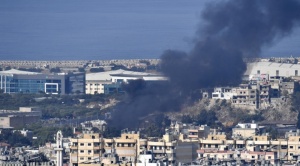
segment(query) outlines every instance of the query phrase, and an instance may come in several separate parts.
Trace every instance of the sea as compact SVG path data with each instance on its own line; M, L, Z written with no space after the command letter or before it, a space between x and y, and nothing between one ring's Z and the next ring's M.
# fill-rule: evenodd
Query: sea
M0 60L96 60L119 59L140 59L159 58L166 49L189 51L193 47L197 29L203 23L201 20L201 12L208 2L214 3L222 0L41 0L18 0L14 1L10 0L0 0ZM272 46L264 48L261 56L276 57L281 57L300 56L300 29L296 29L291 35L281 40L274 42Z

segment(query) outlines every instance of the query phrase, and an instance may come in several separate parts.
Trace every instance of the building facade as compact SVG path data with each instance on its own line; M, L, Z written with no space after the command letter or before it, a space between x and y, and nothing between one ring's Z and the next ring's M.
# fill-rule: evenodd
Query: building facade
M10 93L8 94L17 93L37 93L58 94L82 93L81 94L85 93L85 73L71 73L49 74L44 74L32 72L25 72L12 69L14 70L4 71L0 72L0 87L4 93Z

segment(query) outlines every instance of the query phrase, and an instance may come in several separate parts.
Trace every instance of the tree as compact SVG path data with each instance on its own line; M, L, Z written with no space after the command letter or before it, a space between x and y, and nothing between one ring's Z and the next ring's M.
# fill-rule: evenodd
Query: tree
M300 99L300 92L295 92L292 97L292 101L291 110L294 111L298 111L299 113L300 109L299 110L300 107L300 101L299 103Z
M183 123L193 123L193 119L188 115L183 115L181 121Z
M54 67L56 68L51 68L50 71L52 73L60 73L61 71L59 67Z
M300 111L298 111L297 122L297 129L300 129Z

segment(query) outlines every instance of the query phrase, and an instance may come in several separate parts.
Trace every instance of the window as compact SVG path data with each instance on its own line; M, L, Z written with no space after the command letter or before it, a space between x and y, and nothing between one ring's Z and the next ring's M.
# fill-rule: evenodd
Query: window
M291 149L293 149L293 146L288 147Z
M219 95L218 94L214 94L211 96L215 97L219 97Z
M88 150L89 155L91 152L91 150Z
M91 146L91 143L88 143L88 146Z
M88 160L91 160L91 157L88 157Z
M295 76L298 76L298 70L295 70Z
M84 150L80 150L80 153L84 153Z
M276 76L279 76L279 70L276 70Z
M268 156L268 159L271 159L271 156Z
M80 146L84 146L84 143L80 143Z
M257 74L260 74L260 70L257 70Z
M84 160L84 157L80 157L80 160Z

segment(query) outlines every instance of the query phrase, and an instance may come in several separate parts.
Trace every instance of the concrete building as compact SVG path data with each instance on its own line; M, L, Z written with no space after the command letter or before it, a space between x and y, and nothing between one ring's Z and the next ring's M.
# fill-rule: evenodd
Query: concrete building
M236 138L247 139L251 137L251 138L258 134L259 130L259 128L257 124L253 122L254 123L238 123L232 130L232 134L233 138Z
M250 75L263 74L267 74L271 77L272 76L279 76L286 77L299 76L300 66L300 64L279 63L273 62L254 62L252 63L248 63L247 66L247 70L245 73L245 75L252 76Z
M172 136L168 134L164 135L162 139L156 138L152 138L144 139L140 138L139 133L133 132L122 132L121 137L111 138L104 138L99 134L95 134L91 132L89 133L85 133L81 136L77 138L72 138L71 140L70 165L84 166L85 164L100 163L104 163L104 159L108 156L116 156L117 158L118 164L139 163L138 158L140 154L144 154L145 151L151 151L151 154L154 160L162 164L161 162L166 163L169 165L173 165L176 162L175 151L177 145ZM195 153L197 148L194 148ZM180 154L180 152L177 153Z
M148 151L152 151L153 154L155 159L158 160L164 160L168 162L170 164L174 164L176 159L175 156L175 150L177 145L176 142L172 136L173 135L167 134L165 134L162 139L156 138L150 138L147 142L147 149Z
M127 70L118 69L120 70L106 71L107 72L90 73L86 74L86 87L85 85L86 94L102 94L106 93L106 94L114 92L119 92L121 91L120 86L122 82L126 83L130 80L133 80L142 79L146 81L162 81L167 80L167 78L159 74L146 73L142 72L126 71Z
M232 93L234 94L232 98L232 105L236 107L245 108L255 109L259 108L259 101L258 92L256 88L254 90L250 85L246 84L241 84L239 87L235 88L232 89Z
M278 164L277 157L277 153L275 152L262 152L244 151L240 152L240 151L220 150L207 150L201 149L203 150L197 150L198 156L198 158L202 159L202 161L207 161L206 164L209 165L220 165L228 163L234 163L232 162L242 165L254 164L261 165L268 165L272 164L273 165Z
M212 94L212 99L223 99L228 100L232 99L232 98L234 94L233 92L232 94L232 88L228 87L217 87L219 88L214 88L214 92Z
M84 73L71 73L49 74L45 74L33 72L29 72L12 69L7 71L0 71L0 89L2 89L4 93L36 93L59 94L81 93L81 94L85 93L85 77Z
M99 161L103 153L104 143L102 136L99 134L90 133L86 133L77 138L73 138L69 141L71 142L70 160L70 164L74 166L80 166L83 164L88 163L92 163L96 161L100 162Z
M22 128L25 126L36 122L41 118L42 114L41 110L39 108L35 107L20 107L20 109L18 111L14 110L0 110L0 127L3 128L11 127L16 128Z
M107 125L106 121L102 120L92 120L90 121L86 121L82 123L81 124L82 129L85 130L92 130L93 127L97 128L97 130L98 128L100 132L104 132L106 129Z
M188 129L188 139L193 140L198 140L200 138L205 138L209 135L210 131L210 127L206 125L202 125L200 126L193 126L189 128Z

